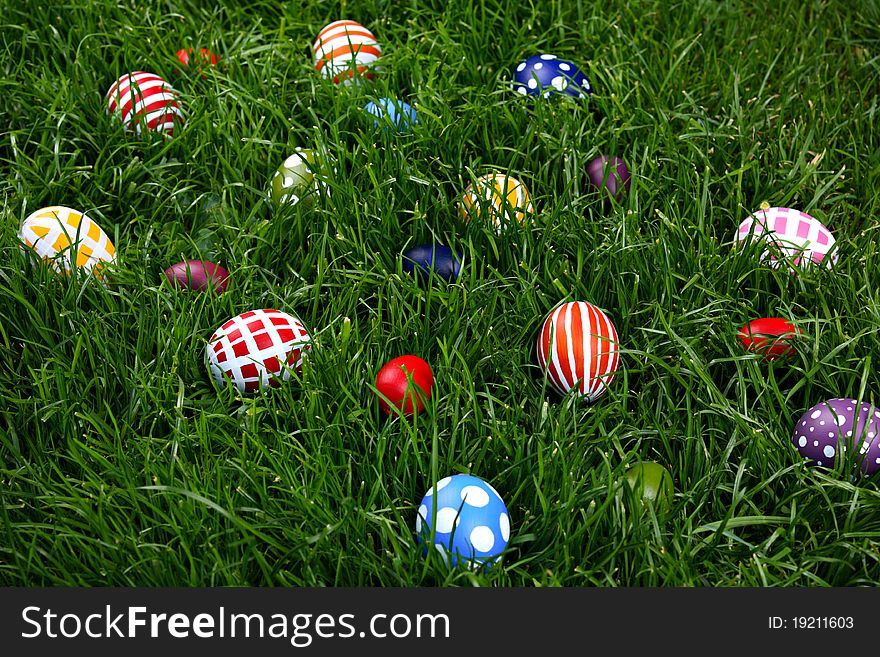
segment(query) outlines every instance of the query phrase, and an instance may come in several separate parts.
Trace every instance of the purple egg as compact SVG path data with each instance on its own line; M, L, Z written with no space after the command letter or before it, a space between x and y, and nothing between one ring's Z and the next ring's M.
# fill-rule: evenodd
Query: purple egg
M607 194L605 198L606 202L611 198L619 202L630 189L631 179L631 174L624 160L616 156L602 155L590 161L587 165L587 171L592 189L596 191L604 190Z
M807 410L797 422L792 438L793 443L801 455L811 461L811 465L832 468L839 450L850 451L856 449L861 460L860 470L868 476L880 469L880 410L865 401L859 405L855 399L837 398L820 403ZM858 418L855 410L859 406Z

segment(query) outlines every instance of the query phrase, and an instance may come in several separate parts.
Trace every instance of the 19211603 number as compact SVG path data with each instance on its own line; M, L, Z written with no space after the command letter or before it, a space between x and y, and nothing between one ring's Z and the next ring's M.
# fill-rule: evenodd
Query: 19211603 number
M797 616L790 619L793 629L852 629L854 626L853 617L825 617Z

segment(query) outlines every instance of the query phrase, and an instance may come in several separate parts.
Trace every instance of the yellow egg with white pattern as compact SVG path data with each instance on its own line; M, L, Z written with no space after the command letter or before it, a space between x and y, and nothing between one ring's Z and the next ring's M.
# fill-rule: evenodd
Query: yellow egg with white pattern
M528 191L522 182L506 174L493 173L480 176L465 190L459 209L462 218L467 221L478 218L491 224L495 232L499 234L510 227L530 221L535 209Z
M34 251L45 263L49 264L60 273L70 274L74 267L93 274L98 278L102 277L101 271L105 264L115 262L115 247L107 235L96 222L82 212L63 206L50 206L38 210L27 217L20 227L18 236L24 246Z

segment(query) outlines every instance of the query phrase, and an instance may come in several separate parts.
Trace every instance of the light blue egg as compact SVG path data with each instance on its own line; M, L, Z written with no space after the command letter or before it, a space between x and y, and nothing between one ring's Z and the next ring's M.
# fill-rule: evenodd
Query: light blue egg
M433 544L451 566L460 564L473 568L494 564L499 560L507 545L510 537L510 520L506 505L495 489L477 476L458 474L440 480L423 498L418 509L416 521L417 542L426 544L423 553L427 554L427 544L431 542L432 529L434 533ZM436 517L434 510L436 496Z
M383 125L383 130L387 132L393 128L400 132L409 132L414 125L420 125L420 121L414 108L405 102L388 98L381 98L377 101L369 101L364 109L375 117L373 123L375 129Z

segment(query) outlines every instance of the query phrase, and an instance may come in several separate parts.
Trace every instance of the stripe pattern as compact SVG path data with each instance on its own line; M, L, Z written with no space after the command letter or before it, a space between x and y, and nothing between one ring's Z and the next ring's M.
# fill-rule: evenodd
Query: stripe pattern
M281 311L270 309L261 309L243 313L230 319L218 328L207 343L206 352L209 368L214 379L222 386L229 379L242 394L254 393L264 386L276 387L290 378L291 370L300 371L305 350L310 347L310 337L304 325L297 317Z
M106 95L109 113L120 117L126 130L140 135L145 125L150 131L160 132L170 137L185 123L185 115L180 105L178 92L159 76L148 72L134 72L122 76L111 86Z
M332 79L335 84L349 84L354 80L356 75L372 80L374 76L371 70L381 55L381 49L374 35L366 27L352 20L339 20L329 24L322 29L313 45L315 66L324 78Z
M794 266L803 268L815 264L824 264L829 268L839 259L836 251L826 258L836 243L834 236L821 222L809 215L797 210L781 207L773 207L760 210L744 220L738 228L736 239L740 242L748 240L750 235L774 245ZM762 253L762 259L766 259L774 269L780 266L779 257L769 250Z
M597 400L614 380L619 364L619 348L617 332L609 317L600 309L592 304L578 301L565 303L557 307L544 321L537 340L537 356L540 367L556 390L564 395L576 389L579 395L591 402Z
M63 206L50 206L38 210L27 217L19 229L18 237L25 246L31 249L58 272L69 274L74 266L101 277L101 270L105 263L112 263L115 259L115 248L107 235L98 224L82 212Z
M524 223L529 216L534 213L534 207L529 193L524 184L515 178L505 174L487 174L479 177L466 188L459 210L462 217L467 221L474 217L485 217L493 226L495 232L499 234L509 226L518 223Z

